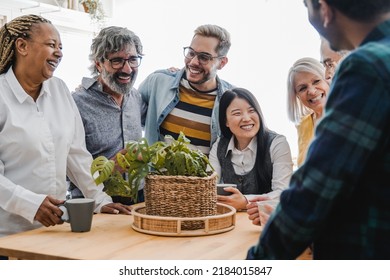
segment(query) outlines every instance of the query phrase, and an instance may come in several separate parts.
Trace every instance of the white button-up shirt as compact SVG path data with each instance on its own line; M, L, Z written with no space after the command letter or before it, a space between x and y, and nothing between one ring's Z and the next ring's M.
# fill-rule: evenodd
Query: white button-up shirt
M96 202L96 212L100 211L101 206L111 202L111 198L102 191L103 185L96 186L90 173L92 157L85 147L85 135L83 125L77 108L65 83L61 80L54 77L44 82L39 96L36 102L25 92L14 75L11 67L7 73L0 75L0 236L6 235L35 228L42 225L33 219L39 207L47 195L51 195L58 199L65 199L67 187L66 180L67 175L82 191L86 197L94 198Z

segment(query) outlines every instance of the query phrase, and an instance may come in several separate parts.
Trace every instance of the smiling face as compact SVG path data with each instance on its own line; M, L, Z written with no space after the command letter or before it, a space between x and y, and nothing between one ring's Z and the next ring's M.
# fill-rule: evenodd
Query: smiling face
M297 72L294 77L294 87L296 95L305 106L311 109L316 113L317 117L321 117L326 102L327 94L329 90L329 86L327 82L321 77L309 72Z
M216 81L217 70L222 69L227 62L227 57L215 58L211 59L207 64L203 65L200 63L197 56L193 57L195 58L190 59L185 57L186 76L191 85L197 89L203 91L212 90L217 86ZM219 42L218 39L211 37L207 37L196 35L193 39L190 46L195 52L200 53L204 53L212 56L213 57L218 57L219 55L215 50Z
M24 67L27 74L36 82L42 82L52 77L61 60L63 55L62 50L62 45L59 33L52 24L46 23L36 24L32 30L30 39L25 40L26 45L25 52L23 52L24 62Z
M112 92L120 94L125 94L129 92L133 86L135 82L137 75L138 71L138 67L131 67L128 61L124 63L123 67L117 69L113 69L109 60L116 58L121 58L126 59L138 56L135 46L128 46L128 47L121 50L121 51L109 54L105 60L104 58L104 62L97 62L96 66L98 70L101 74L99 77L99 81L103 84L104 91L108 92Z
M226 125L230 130L235 137L237 141L237 148L244 149L257 134L260 128L260 120L259 115L255 109L245 100L246 99L235 97L227 108L226 113Z

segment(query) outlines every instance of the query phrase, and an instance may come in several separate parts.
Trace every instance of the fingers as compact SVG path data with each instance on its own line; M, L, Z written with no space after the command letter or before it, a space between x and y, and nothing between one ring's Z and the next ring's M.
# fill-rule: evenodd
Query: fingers
M247 210L253 209L256 208L256 212L258 207L256 203L252 202L248 203L246 206Z
M247 210L248 217L250 220L254 220L254 219L259 217L259 212L257 208L252 208Z
M122 214L131 215L131 206L120 204L122 203L111 203L106 205L105 205L101 208L101 212L103 213L114 214Z
M261 225L260 220L259 218L256 218L252 220L252 224L255 225L260 226Z
M225 202L229 200L230 199L229 196L219 195L217 195L217 198L218 202Z
M248 219L252 221L252 224L256 225L260 225L260 221L258 208L257 207L255 208L251 208L247 210L248 218Z
M269 218L269 215L263 212L259 212L259 214L260 224L262 225L266 224Z
M241 194L241 193L237 188L231 187L225 187L224 190L230 192L234 194Z
M174 73L180 70L180 68L175 67L171 67L167 69L172 73Z
M260 195L258 196L257 196L249 200L249 202L255 202L260 201L269 200L269 197L268 196Z
M62 224L63 222L60 217L62 215L62 211L57 207L57 204L60 204L62 201L49 196L47 196L43 201L38 209L36 214L34 218L36 220L46 227L53 226L57 224Z
M271 213L275 210L274 207L273 207L270 205L267 204L265 205L264 206L266 213L270 214Z

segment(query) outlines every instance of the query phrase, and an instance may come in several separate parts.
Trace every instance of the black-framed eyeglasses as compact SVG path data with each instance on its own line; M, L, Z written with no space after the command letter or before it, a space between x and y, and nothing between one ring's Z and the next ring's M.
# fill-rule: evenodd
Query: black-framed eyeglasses
M192 60L196 56L200 64L205 65L209 63L212 60L216 58L221 58L224 56L212 56L211 54L202 52L197 52L190 47L185 47L183 48L184 56L187 58Z
M136 68L140 66L142 60L142 56L132 56L127 59L121 58L119 57L105 60L109 61L112 68L117 70L123 68L126 62L128 62L129 66L133 68Z

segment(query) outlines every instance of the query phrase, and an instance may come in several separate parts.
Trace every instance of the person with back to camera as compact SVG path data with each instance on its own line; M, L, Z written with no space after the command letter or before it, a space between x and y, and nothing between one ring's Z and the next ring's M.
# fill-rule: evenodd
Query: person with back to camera
M287 108L289 120L296 124L298 136L298 154L297 161L298 167L302 165L305 159L308 147L314 136L314 131L317 124L322 117L329 89L329 84L325 77L325 69L317 59L306 57L297 60L290 69L288 73L287 84Z
M309 244L313 244L313 259L390 259L390 125L390 0L305 0L310 22L322 36L328 40L333 50L351 50L350 54L341 61L334 76L322 121L316 127L315 136L309 148L305 162L292 176L289 188L281 194L280 203L268 221L257 245L250 248L246 259L292 259L302 252Z
M130 208L118 203L112 203L111 198L102 191L103 185L96 186L89 171L92 161L92 157L85 147L84 130L78 110L64 81L52 76L63 56L60 36L54 25L44 18L36 15L25 15L14 19L0 28L0 178L0 237L32 229L42 226L51 226L64 223L61 219L62 212L57 205L63 203L66 195L66 176L79 185L88 198L93 198L96 203L95 212L130 214Z
M238 209L245 209L249 198L255 201L271 199L278 199L281 192L285 189L289 182L293 169L293 164L289 145L285 137L267 129L259 104L251 92L242 88L234 88L223 93L220 102L219 119L222 135L213 145L210 154L210 162L219 176L220 182L237 184L237 188L229 187L225 189L233 194L226 196L218 196L218 201L232 206ZM254 199L252 195L257 195Z
M81 84L72 95L79 109L85 130L87 148L94 158L104 156L115 160L116 154L125 148L126 142L133 140L138 141L142 136L141 118L142 104L141 96L134 87L142 57L143 47L139 37L126 28L114 26L103 28L93 40L89 57L91 63L90 68L93 78L84 77ZM129 197L113 196L113 201L129 205L135 202ZM143 191L141 187L138 192L137 202L143 202ZM80 195L78 189L73 185L71 191L73 195Z
M149 75L139 86L139 91L148 108L144 116L145 128L145 136L150 145L157 141L163 141L165 135L171 135L176 139L182 131L191 142L191 148L198 149L208 156L212 144L220 133L218 122L218 113L219 101L224 91L233 86L217 76L217 72L222 69L228 62L227 54L231 46L230 35L225 29L216 25L202 25L197 28L191 42L190 46L184 48L184 58L185 66L181 71L159 70Z

